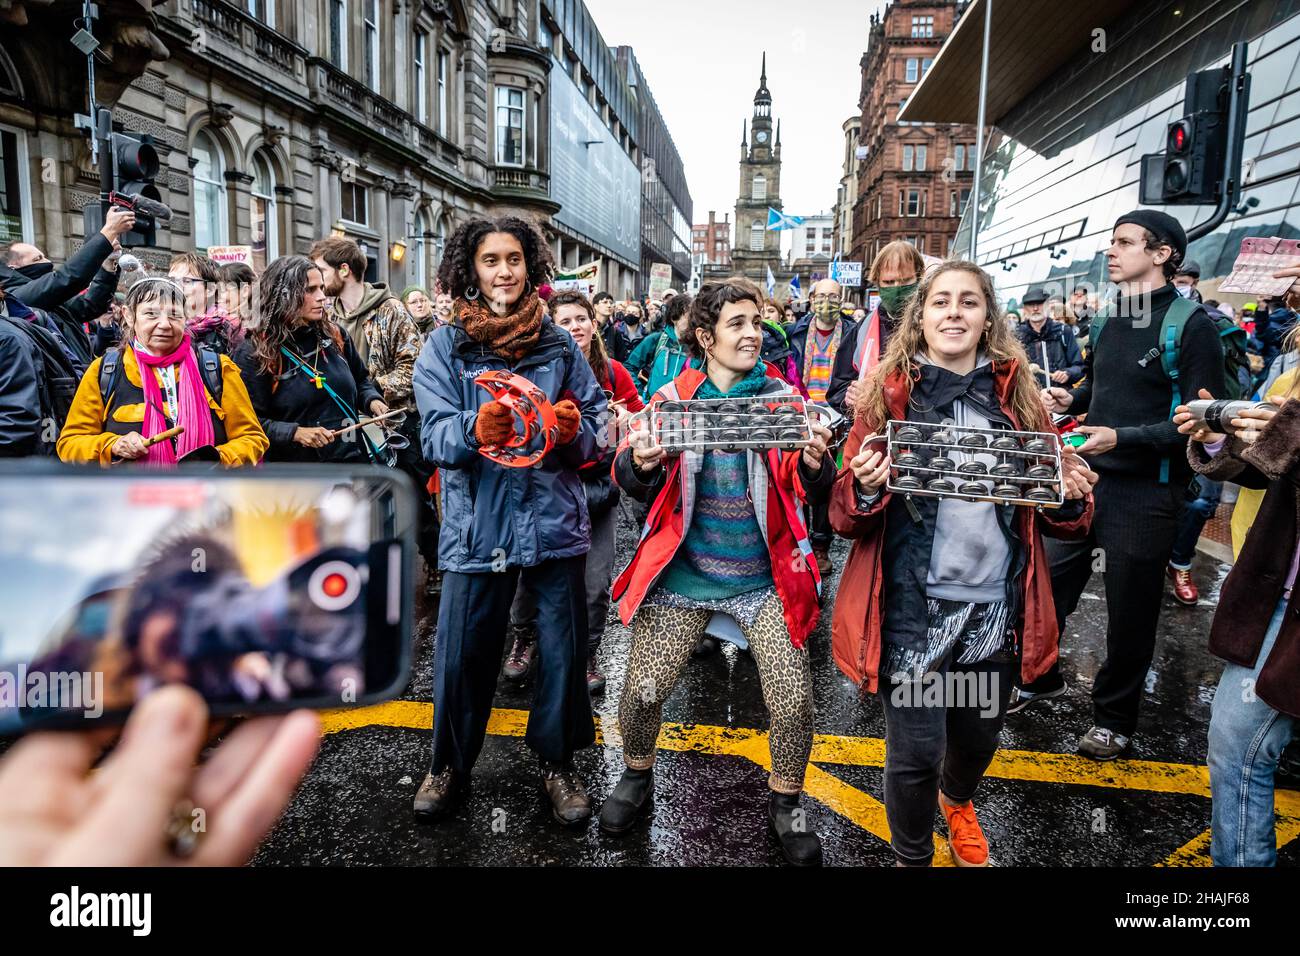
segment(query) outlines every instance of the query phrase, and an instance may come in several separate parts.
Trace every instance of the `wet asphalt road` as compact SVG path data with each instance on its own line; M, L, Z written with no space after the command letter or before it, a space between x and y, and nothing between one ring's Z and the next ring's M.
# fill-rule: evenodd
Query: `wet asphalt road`
M429 765L430 731L371 725L326 735L319 758L283 819L253 861L258 865L781 865L781 856L765 830L766 771L742 756L660 750L656 766L656 805L653 818L622 838L605 837L594 823L573 832L556 824L538 786L536 761L519 736L488 736L470 797L455 816L433 826L416 824L410 810L414 793ZM975 802L997 865L1149 866L1163 861L1209 827L1210 803L1204 796L1041 780L986 778ZM1205 651L1205 641L1226 567L1199 554L1193 573L1203 592L1199 607L1183 608L1166 595L1159 644L1132 756L1141 760L1204 765L1210 701L1222 666ZM1062 655L1069 694L1043 707L1009 717L1002 738L1003 749L1073 754L1077 737L1091 726L1090 680L1104 657L1104 600L1097 574L1068 625ZM664 710L664 722L764 730L766 721L755 665L749 656L726 644L720 655L691 662ZM880 739L885 732L880 703L874 698L860 699L829 656L829 615L824 615L811 641L818 734ZM845 815L805 795L811 825L822 835L827 864L890 866L894 860L885 842ZM600 656L609 688L594 700L595 711L613 726L631 634L611 617ZM611 791L623 768L619 749L598 744L575 757L596 806ZM436 610L421 602L414 676L403 700L430 702L432 632ZM819 769L877 800L883 797L880 767L823 762ZM525 710L530 704L531 684L519 689L501 680L495 707ZM1300 865L1300 839L1280 851L1281 865ZM620 529L620 561L626 561L635 536L629 523ZM841 567L848 542L837 541L833 556Z

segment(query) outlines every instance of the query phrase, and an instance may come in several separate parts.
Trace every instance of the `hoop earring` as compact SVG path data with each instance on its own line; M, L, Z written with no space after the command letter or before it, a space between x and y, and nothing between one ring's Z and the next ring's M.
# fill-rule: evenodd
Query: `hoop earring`
M468 301L474 301L478 299L480 295L480 292L477 286L471 285L466 291L463 296L464 299Z

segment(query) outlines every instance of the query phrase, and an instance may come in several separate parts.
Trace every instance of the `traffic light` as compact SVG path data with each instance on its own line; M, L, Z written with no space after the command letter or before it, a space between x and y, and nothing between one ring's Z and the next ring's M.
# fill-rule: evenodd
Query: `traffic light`
M1231 68L1216 68L1187 76L1184 116L1167 126L1165 152L1143 156L1139 199L1142 204L1170 205L1183 204L1213 204L1219 201L1225 160L1229 144L1228 109L1231 75Z
M124 199L116 204L136 209L135 228L121 237L122 246L156 246L156 216L150 214L152 202L161 205L161 193L153 182L160 169L159 158L151 136L122 133L112 133L110 143L114 195ZM147 202L135 205L138 198Z

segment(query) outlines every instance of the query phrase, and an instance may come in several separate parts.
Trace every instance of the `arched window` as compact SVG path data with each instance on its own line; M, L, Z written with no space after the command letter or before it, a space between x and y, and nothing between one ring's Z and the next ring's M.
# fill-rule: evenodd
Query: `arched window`
M751 224L750 251L762 251L764 247L764 227L761 221L755 221Z
M250 215L254 269L260 273L272 261L278 257L279 234L275 192L275 179L272 165L260 151L253 156L253 172L254 180L251 188L250 205Z
M446 247L448 237L452 231L447 216L440 217L435 228L435 234L432 245L433 249L433 266L435 273L440 266Z
M421 210L416 213L412 228L412 237L414 248L414 254L411 259L411 272L409 279L411 284L419 285L428 289L428 281L430 274L430 263L433 257L433 241L429 227L429 219L427 211Z
M753 178L752 199L758 201L765 200L767 195L767 186L765 176L758 174Z
M194 187L192 226L196 250L205 250L211 246L227 244L228 224L224 171L221 155L212 137L206 131L199 131L195 136L190 158Z

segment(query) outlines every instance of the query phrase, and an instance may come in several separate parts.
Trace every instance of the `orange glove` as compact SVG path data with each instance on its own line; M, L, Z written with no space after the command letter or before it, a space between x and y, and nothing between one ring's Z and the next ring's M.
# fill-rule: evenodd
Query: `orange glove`
M573 442L578 433L581 421L581 412L573 401L567 399L556 404L554 408L558 426L557 445L562 446Z
M514 413L498 401L492 400L480 407L475 426L475 435L480 445L502 445L514 436Z

